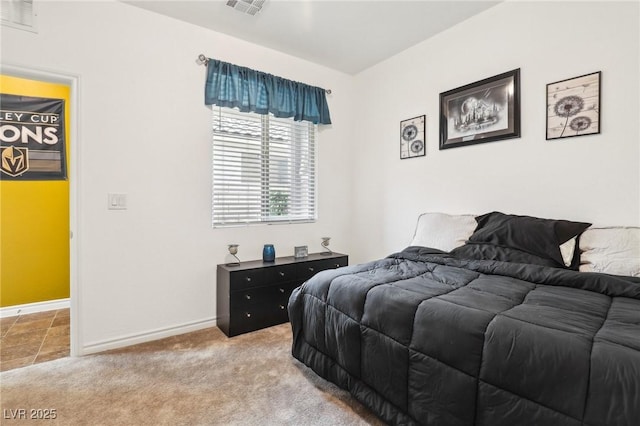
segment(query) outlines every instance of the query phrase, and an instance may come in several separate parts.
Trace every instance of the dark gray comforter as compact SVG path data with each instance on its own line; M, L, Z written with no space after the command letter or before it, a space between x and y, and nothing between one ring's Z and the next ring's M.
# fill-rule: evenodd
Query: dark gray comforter
M347 390L387 422L394 424L457 425L640 425L640 279L571 271L541 266L481 260L459 260L437 250L411 247L402 252L378 261L319 273L292 293L289 304L289 314L294 336L293 355L320 375Z

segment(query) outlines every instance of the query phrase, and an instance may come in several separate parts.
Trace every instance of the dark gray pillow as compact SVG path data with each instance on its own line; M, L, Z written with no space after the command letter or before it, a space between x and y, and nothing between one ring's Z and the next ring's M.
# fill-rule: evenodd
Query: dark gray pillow
M477 227L469 239L470 242L490 244L503 247L513 248L536 256L554 261L558 267L565 267L559 246L570 239L580 235L592 224L573 221L546 219L527 216L509 215L499 212L492 212L476 217Z
M559 267L555 261L548 258L543 258L517 249L490 244L478 243L469 243L454 249L449 253L453 256L460 259L485 260L492 260L516 263L530 264L553 267Z

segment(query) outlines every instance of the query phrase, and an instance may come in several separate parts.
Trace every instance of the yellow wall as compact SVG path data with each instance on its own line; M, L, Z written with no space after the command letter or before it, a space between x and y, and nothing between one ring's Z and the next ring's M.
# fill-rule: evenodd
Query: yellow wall
M69 180L63 181L0 181L0 307L67 298L69 297ZM70 90L68 86L0 75L0 93L39 97L65 99L65 123L67 170L70 159L69 150Z

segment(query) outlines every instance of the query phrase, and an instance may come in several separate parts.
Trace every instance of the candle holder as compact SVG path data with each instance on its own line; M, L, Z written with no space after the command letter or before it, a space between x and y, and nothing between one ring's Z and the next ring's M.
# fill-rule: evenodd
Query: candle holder
M328 247L330 242L331 237L322 237L322 240L321 245L325 251L321 252L322 255L329 255L333 254L332 250Z
M239 245L237 244L229 244L228 246L228 250L231 255L236 259L236 262L232 262L225 264L228 266L239 266L240 264L240 259L235 255L238 253L238 249Z

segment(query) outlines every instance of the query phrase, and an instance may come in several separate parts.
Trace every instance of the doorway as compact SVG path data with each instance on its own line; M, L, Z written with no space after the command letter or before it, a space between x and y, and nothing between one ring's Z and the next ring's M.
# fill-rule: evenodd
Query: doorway
M76 105L78 81L76 76L62 75L42 70L24 69L3 64L0 79L1 93L32 97L64 100L65 124L66 179L30 181L8 181L3 179L0 183L1 232L1 277L2 285L0 303L3 315L11 311L11 316L2 318L3 356L14 346L12 355L14 359L38 346L38 353L25 356L21 361L28 364L30 356L36 362L54 359L61 356L78 355L75 323L77 274L71 266L77 249L77 244L70 237L76 223L75 204L76 178L75 151L77 109ZM20 366L18 361L5 364ZM44 337L38 345L37 339Z

